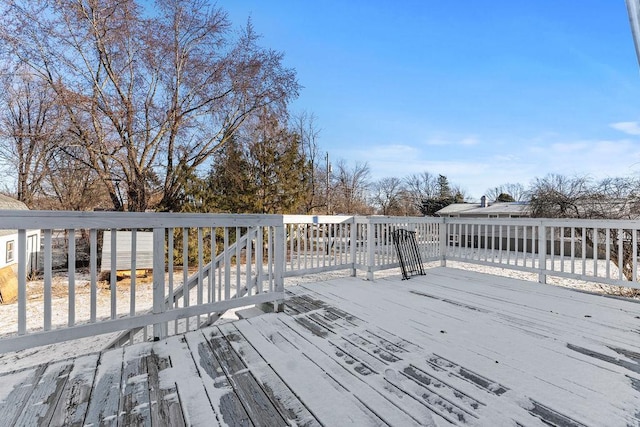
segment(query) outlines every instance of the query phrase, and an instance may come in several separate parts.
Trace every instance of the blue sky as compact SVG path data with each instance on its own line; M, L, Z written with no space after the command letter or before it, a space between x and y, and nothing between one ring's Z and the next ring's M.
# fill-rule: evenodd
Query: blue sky
M291 110L315 113L320 130L320 148L336 160L368 162L373 180L389 176L401 177L425 171L447 175L451 183L459 184L475 200L491 187L516 181L528 186L532 179L549 173L588 174L595 178L640 174L640 70L635 53L624 0L596 0L374 1L292 1L226 0L218 2L236 26L243 24L250 15L264 45L285 53L285 64L297 70L299 81L304 87Z

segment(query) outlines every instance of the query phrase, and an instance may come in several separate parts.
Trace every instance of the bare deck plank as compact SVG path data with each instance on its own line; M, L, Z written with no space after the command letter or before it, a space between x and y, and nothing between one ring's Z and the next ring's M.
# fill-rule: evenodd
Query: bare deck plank
M251 421L236 391L224 372L223 368L212 350L206 338L200 330L195 333L190 333L185 335L186 341L194 358L198 370L210 401L221 418L221 421L230 426L247 426L251 425Z
M283 425L287 423L273 403L236 353L228 342L224 335L219 334L219 330L215 329L210 331L207 340L209 345L230 385L236 393L241 403L254 426L264 426Z
M281 379L264 358L242 334L237 328L236 323L227 323L219 327L220 332L224 335L252 373L272 402L286 419L287 423L307 427L315 427L321 425L285 382Z
M122 369L124 349L119 348L102 353L98 361L92 392L89 403L85 420L85 425L101 426L110 425L117 425L121 395L121 385Z
M165 384L163 388L160 381L160 372L171 367L171 361L167 358L162 358L153 351L146 357L147 371L148 369L149 397L151 405L150 413L152 426L165 427L181 427L186 425L175 383L171 383Z
M15 422L14 426L48 425L51 418L55 410L55 407L67 381L70 372L73 367L73 360L66 360L49 364L37 383L25 404L23 411L21 412Z
M8 425L16 425L17 419L25 409L25 406L36 385L47 368L47 364L4 374L1 379L2 383L6 387L5 396L0 401L0 420L6 421Z
M120 399L119 410L119 425L151 426L151 419L148 372L147 367L147 357L151 352L151 343L145 343L142 345L125 347L123 358L123 366L121 387L123 391Z
M209 426L220 425L220 415L214 408L216 395L211 396L196 362L197 354L197 345L194 353L187 343L186 338L189 334L198 334L202 336L200 330L184 335L173 336L153 344L153 350L160 358L164 358L170 361L170 366L158 373L160 386L164 389L174 388L178 392L175 398L179 400L186 425L202 426Z
M371 409L358 400L345 388L324 370L300 353L300 349L283 337L279 330L280 326L276 323L271 323L279 317L275 313L235 323L238 329L265 359L269 360L271 366L283 380L294 390L298 396L323 425L379 425L383 423Z
M91 394L99 356L98 354L92 354L74 359L73 366L68 379L58 401L55 406L55 410L49 422L53 426L83 426L88 408L89 401Z

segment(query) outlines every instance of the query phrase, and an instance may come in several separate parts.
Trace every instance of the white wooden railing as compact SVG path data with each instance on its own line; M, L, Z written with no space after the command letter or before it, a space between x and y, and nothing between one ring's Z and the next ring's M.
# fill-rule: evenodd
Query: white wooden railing
M0 340L0 353L72 339L127 330L132 334L150 325L153 339L160 339L170 334L194 328L209 322L211 317L230 309L254 304L271 303L281 306L284 296L282 269L284 263L282 259L283 235L282 216L90 212L0 211L0 229L16 230L18 299L13 306L15 318ZM129 284L122 286L117 279L117 249L110 252L109 282L100 281L98 243L105 230L110 230L111 248L118 248L115 230L131 231L130 259L125 268L132 272ZM137 263L137 234L143 230L152 231L153 238L152 284L143 285L134 273L142 268ZM28 282L26 229L41 229L42 243L39 256L42 260L42 281ZM56 256L52 236L57 235L56 230L65 230L64 255L68 268L61 283L54 270ZM89 265L82 281L76 263L80 253L77 238L80 234L86 236ZM66 300L65 309L53 311L54 300ZM80 282L87 282L81 293Z
M442 254L443 260L453 260L537 273L541 283L545 283L548 276L562 277L611 285L640 289L638 273L640 222L628 220L566 220L544 219L460 219L448 218L444 220L446 240Z
M284 273L286 277L336 270L349 270L354 277L358 270L365 271L369 280L373 280L375 271L399 267L399 261L392 243L392 231L401 228L415 231L423 262L440 259L439 234L441 219L424 217L378 217L285 215L285 261Z
M540 282L546 282L548 275L639 288L638 269L640 222L530 219L475 219L400 217L237 215L148 213L16 211L0 211L0 230L14 230L18 257L14 267L18 284L17 302L0 306L0 316L4 324L0 333L0 353L100 334L117 333L110 344L120 345L150 338L158 339L210 324L228 309L266 303L281 308L284 297L284 278L340 270L352 276L362 271L370 281L378 271L399 267L399 263L391 237L396 229L414 230L422 260L440 262L457 261L536 273ZM152 232L152 266L142 266L144 257L139 255L143 232ZM39 253L30 255L27 250L35 245L27 242L27 230L40 229ZM106 282L98 270L99 259L109 259L110 268ZM128 231L127 251L119 248L116 231ZM150 284L137 279L135 272L147 268L154 278ZM123 269L132 271L130 282L125 285L117 280L117 271ZM39 258L39 269L33 281L28 266L34 265L33 255ZM68 267L66 271L56 272L61 258ZM104 244L104 231L109 231L109 245ZM117 248L100 256L101 248Z

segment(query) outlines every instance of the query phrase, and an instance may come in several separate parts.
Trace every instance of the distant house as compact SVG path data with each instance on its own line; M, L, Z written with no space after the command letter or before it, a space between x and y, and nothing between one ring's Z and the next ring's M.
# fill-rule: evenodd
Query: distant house
M483 196L480 203L455 203L447 206L435 213L441 217L479 218L515 218L530 217L529 213L527 209L528 205L526 202L497 202L491 203L487 202L485 197Z
M12 230L0 229L0 269L10 266L15 266L18 261L18 234L17 230ZM37 270L38 262L38 256L40 245L40 230L27 230L27 271L33 271ZM10 197L0 194L0 210L28 210L28 208L24 203Z
M529 217L528 204L525 202L500 202L488 203L485 196L483 196L480 203L457 203L449 205L435 213L440 217L459 218L463 218L467 219L472 218L493 218L500 219ZM498 235L494 235L490 229L476 229L474 233L474 228L459 228L456 233L450 234L448 236L449 245L471 247L475 248L484 247L486 241L483 237L487 234L491 247L507 247L507 243L512 247L518 247L523 248L532 244L531 235L524 241L523 238L515 239L515 233L512 233L510 238L506 238L506 232L500 244ZM509 228L514 229L514 225L507 228Z

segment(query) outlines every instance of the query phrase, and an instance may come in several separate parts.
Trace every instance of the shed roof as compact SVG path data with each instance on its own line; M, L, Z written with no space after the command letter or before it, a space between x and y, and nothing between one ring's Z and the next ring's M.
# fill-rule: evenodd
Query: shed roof
M5 195L0 194L0 210L29 210L26 204L20 201ZM8 235L16 234L17 230L0 229L0 237Z
M28 210L27 205L20 201L10 197L0 194L0 210Z

